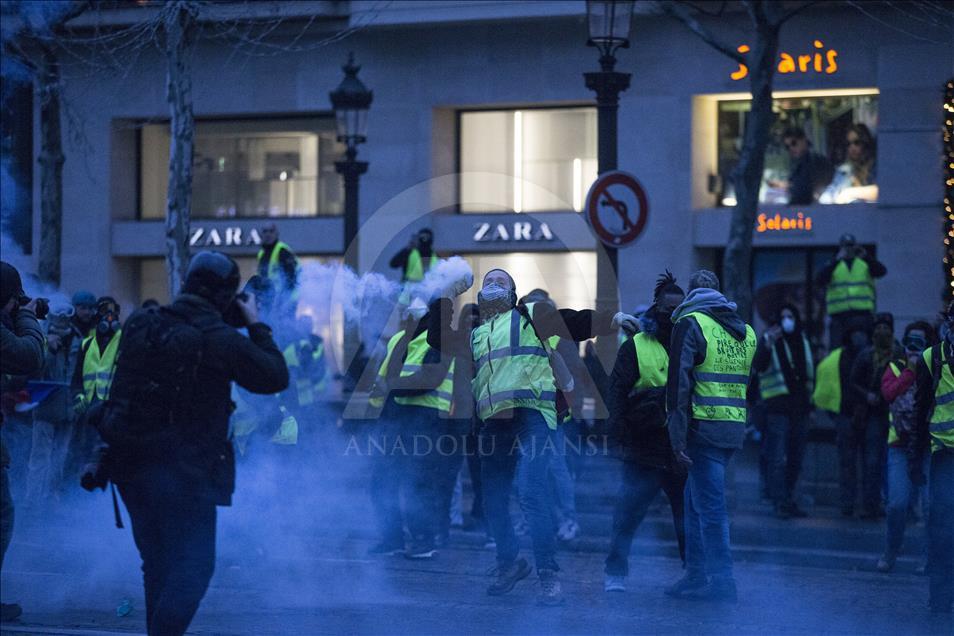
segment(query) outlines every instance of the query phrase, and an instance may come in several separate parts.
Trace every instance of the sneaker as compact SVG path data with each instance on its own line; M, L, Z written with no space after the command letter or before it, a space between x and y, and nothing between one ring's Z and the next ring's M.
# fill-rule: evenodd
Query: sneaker
M580 528L577 522L572 519L567 519L561 524L557 534L559 539L566 542L574 540L578 536Z
M20 605L15 603L0 603L0 621L6 622L18 620L22 613L22 609Z
M564 603L561 584L557 575L557 571L549 569L538 569L539 580L541 588L537 598L537 604L543 606L558 606Z
M612 575L606 574L604 581L604 592L626 592L626 587L625 583L626 577L619 575Z
M407 550L404 551L404 558L411 560L422 560L431 559L435 556L437 551L433 544L419 544L410 546Z
M381 542L368 549L368 555L395 555L404 551L404 544L396 544L385 542Z
M507 566L501 566L497 568L497 579L487 590L488 595L496 596L505 594L511 591L517 582L527 577L531 573L531 568L525 558L520 558Z
M497 546L495 539L492 537L487 537L484 544L484 549L491 549L495 550Z
M680 597L685 593L689 591L705 587L708 583L708 579L703 576L686 574L674 584L666 588L664 592L667 596L676 597Z
M733 579L719 580L712 578L706 586L687 590L678 596L678 598L689 600L737 603L737 588Z
M878 572L885 573L892 571L896 561L896 556L889 554L885 554L877 560L876 569Z

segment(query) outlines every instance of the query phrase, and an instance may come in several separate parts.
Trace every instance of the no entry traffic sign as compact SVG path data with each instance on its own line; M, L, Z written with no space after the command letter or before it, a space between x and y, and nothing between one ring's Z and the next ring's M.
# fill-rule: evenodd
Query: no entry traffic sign
M633 175L622 171L610 171L599 176L589 189L585 207L588 221L595 234L606 245L613 247L623 247L632 243L643 232L648 216L648 200L642 187Z

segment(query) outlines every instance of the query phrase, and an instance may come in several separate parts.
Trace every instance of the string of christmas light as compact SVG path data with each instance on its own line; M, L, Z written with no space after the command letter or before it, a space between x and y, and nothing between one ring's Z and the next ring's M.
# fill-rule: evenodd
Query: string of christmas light
M946 82L944 109L944 127L943 138L945 169L944 209L945 219L944 225L946 234L944 240L945 248L944 265L948 284L947 291L947 300L954 298L954 208L954 165L954 78Z

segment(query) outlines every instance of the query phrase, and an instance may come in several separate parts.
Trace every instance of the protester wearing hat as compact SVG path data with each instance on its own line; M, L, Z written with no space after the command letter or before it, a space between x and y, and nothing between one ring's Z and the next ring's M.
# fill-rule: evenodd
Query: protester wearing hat
M72 319L73 325L83 338L89 335L96 323L96 317L97 299L91 292L84 290L74 292L71 302L74 309L74 313Z
M829 348L833 350L843 344L843 340L851 327L859 327L869 331L872 325L872 317L876 307L876 296L874 279L883 277L887 272L886 267L867 252L864 247L858 245L854 235L847 233L840 238L838 251L833 259L821 269L816 279L818 285L826 287L826 307L830 322L829 331Z
M30 375L41 370L43 362L43 335L35 314L36 300L20 305L23 294L22 283L19 272L10 264L0 261L0 373L5 378L9 375ZM14 511L7 470L10 463L10 456L0 441L0 569L7 548L11 540L14 522ZM15 620L23 611L16 603L4 604L0 608L0 621ZM7 387L3 385L0 389L5 391Z
M861 518L871 520L884 516L881 496L886 455L889 424L889 408L881 393L881 380L890 362L903 356L903 350L894 338L894 321L891 313L878 313L874 318L872 333L872 344L862 351L854 361L850 375L848 390L855 394L855 408L852 417L852 425L863 437L863 481Z

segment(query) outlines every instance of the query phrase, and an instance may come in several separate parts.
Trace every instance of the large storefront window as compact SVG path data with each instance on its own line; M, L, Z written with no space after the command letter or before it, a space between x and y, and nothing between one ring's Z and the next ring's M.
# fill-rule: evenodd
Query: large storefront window
M587 190L597 175L597 119L595 107L574 108L469 111L460 113L459 164L460 174L460 211L465 213L508 212L581 211Z
M878 201L877 154L878 96L876 91L840 91L834 94L813 94L777 95L773 107L775 117L767 150L759 199L764 204L806 205L815 203L840 204ZM736 198L733 174L739 160L750 103L748 99L718 99L715 116L716 165L708 183L709 206L734 206Z
M194 218L277 217L337 215L342 213L343 191L341 180L334 170L334 161L342 155L343 147L336 142L333 118L315 118L219 121L196 122L192 212ZM164 218L168 182L169 124L148 124L141 127L140 178L140 209L142 218Z

